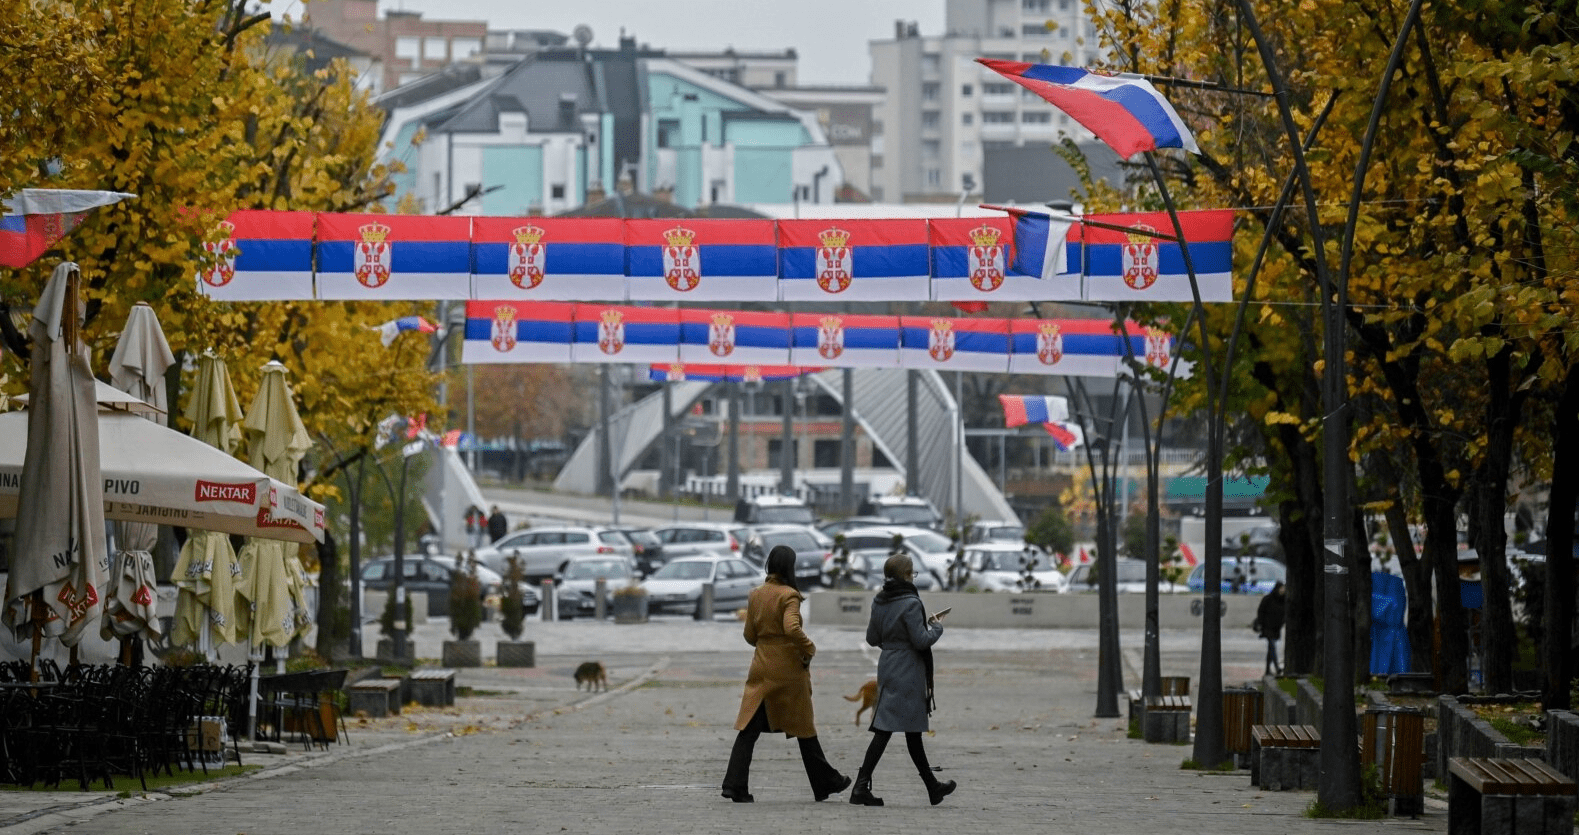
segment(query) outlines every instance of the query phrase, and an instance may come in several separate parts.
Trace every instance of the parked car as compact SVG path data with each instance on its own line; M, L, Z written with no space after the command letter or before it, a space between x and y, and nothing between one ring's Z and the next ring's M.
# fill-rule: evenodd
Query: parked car
M946 537L928 529L903 526L888 526L852 529L844 533L845 546L853 550L875 548L888 548L896 534L901 538L901 546L917 563L915 567L918 574L925 570L936 574L941 582L956 554L952 541Z
M989 542L967 547L964 551L965 565L970 571L963 586L964 590L1019 592L1019 591L1067 592L1067 578L1038 551L1012 543ZM1025 567L1034 562L1029 578L1026 576Z
M797 582L804 590L820 583L823 562L832 549L832 541L813 528L802 525L766 525L753 527L744 555L759 568L764 568L767 555L775 546L784 545L796 551L796 572Z
M937 530L942 524L942 516L927 499L917 496L882 496L872 498L861 503L857 510L858 514L882 517L888 524L918 527Z
M707 554L741 556L750 537L750 529L743 525L726 523L691 522L655 528L652 533L661 541L666 562L677 557Z
M856 528L860 528L884 526L889 524L889 520L883 517L875 516L853 516L847 518L826 522L816 527L818 530L830 539L836 535Z
M555 579L557 616L562 619L593 615L596 610L596 589L599 578L605 580L604 600L606 611L612 609L612 595L616 589L629 585L637 579L634 561L621 556L598 555L572 557Z
M990 542L1006 542L1023 544L1025 540L1025 526L1017 521L995 520L975 522L968 526L965 532L964 539L966 545Z
M1116 561L1116 575L1117 591L1121 593L1144 593L1146 589L1146 564L1143 560L1120 559ZM1067 590L1071 592L1098 592L1098 563L1094 562L1077 566L1067 577ZM1169 591L1169 584L1160 580L1159 591Z
M766 494L741 499L736 503L733 521L748 525L765 524L796 524L813 525L815 521L813 510L796 496L771 495Z
M662 542L650 528L615 528L631 542L638 572L642 577L652 573L664 563L665 557Z
M704 584L713 583L713 602L717 611L744 607L751 590L763 582L763 574L744 559L737 557L709 555L674 558L642 583L647 592L649 611L657 614L668 613L691 614L696 611Z
M552 577L569 558L581 555L621 556L634 559L634 547L624 534L612 528L599 526L568 526L531 528L512 532L491 545L475 549L475 555L485 565L501 575L507 570L507 558L513 554L521 557L523 578L533 582Z
M857 588L874 591L882 588L884 584L884 565L892 553L886 548L852 550L849 560L847 577L828 579L834 588ZM942 582L931 571L917 571L912 581L919 591L936 591L942 588Z
M1286 568L1281 562L1265 557L1222 557L1221 562L1221 591L1227 593L1268 593L1276 583L1287 581ZM1186 580L1186 588L1192 592L1202 592L1205 588L1205 570L1207 563L1203 561L1195 566Z
M431 617L448 616L450 591L457 564L452 556L406 555L403 559L404 587L408 593L423 592L427 594L427 614ZM373 559L362 566L361 585L363 589L387 592L394 587L394 556ZM477 572L481 599L486 603L496 600L503 590L503 577L485 566L477 565ZM530 585L522 584L523 600L528 613L535 613L539 605L539 594Z

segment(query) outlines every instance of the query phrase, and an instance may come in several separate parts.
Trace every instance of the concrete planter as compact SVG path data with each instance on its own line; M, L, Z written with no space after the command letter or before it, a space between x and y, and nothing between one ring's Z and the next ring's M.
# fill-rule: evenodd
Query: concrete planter
M402 657L395 656L392 639L386 638L379 639L376 650L376 658L379 662L399 665L414 666L416 661L416 650L415 643L409 637L406 641L406 654Z
M535 666L535 642L527 641L499 641L496 646L496 656L497 666L504 667L531 668Z
M480 641L473 639L468 640L447 640L442 643L442 663L444 667L454 668L475 667L482 667Z
M642 591L638 593L616 593L613 597L612 611L615 623L645 623L648 619L648 601L646 592Z

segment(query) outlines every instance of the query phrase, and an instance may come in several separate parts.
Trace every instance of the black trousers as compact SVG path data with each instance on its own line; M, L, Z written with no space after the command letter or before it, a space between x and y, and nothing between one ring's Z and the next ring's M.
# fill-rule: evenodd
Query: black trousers
M755 745L761 734L770 730L764 705L760 705L745 729L739 731L732 748L722 787L744 793L749 791L749 771ZM844 777L827 760L816 736L797 739L801 756L810 784L815 792L832 792L841 786Z
M929 787L933 786L937 781L927 757L920 732L905 732L908 752L924 783ZM872 739L869 745L859 772L858 779L870 779L886 748L893 733L874 729Z
M1278 639L1274 638L1266 638L1268 648L1267 652L1265 674L1281 674L1282 670L1278 655L1277 645Z

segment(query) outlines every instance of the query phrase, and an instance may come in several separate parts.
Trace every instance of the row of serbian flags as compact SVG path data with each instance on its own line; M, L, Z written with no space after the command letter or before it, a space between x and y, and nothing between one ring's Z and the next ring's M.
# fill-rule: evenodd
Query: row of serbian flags
M233 212L212 236L207 265L197 277L201 292L217 300L489 300L818 302L927 300L975 303L1002 301L1192 301L1184 250L1166 213L1093 214L1077 220L1007 209L1005 217L818 220L463 217L247 210ZM1229 209L1180 212L1183 235L1204 302L1231 302L1233 212Z
M644 307L562 302L497 301L468 301L462 361L469 364L518 363L615 363L732 366L761 368L902 368L1055 375L1113 377L1123 369L1127 355L1152 366L1168 367L1173 345L1168 333L1132 324L1119 334L1110 320L969 318Z

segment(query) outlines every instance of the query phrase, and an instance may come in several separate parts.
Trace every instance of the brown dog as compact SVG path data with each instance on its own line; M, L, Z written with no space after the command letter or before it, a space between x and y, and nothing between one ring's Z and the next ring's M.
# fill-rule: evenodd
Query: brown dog
M863 684L855 695L843 697L849 701L861 703L855 716L855 724L859 725L861 714L868 709L874 707L877 694L877 679L872 679Z
M605 692L608 688L606 670L600 661L588 661L579 665L574 673L577 689L580 690L583 683L587 685L589 692L596 691L600 684Z

